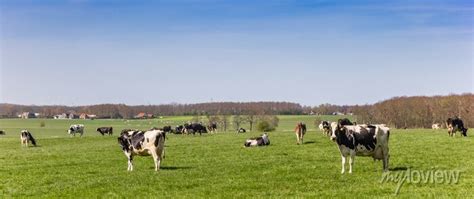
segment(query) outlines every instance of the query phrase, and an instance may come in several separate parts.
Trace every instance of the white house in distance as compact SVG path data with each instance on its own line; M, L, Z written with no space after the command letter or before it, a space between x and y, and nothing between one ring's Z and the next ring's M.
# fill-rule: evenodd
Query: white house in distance
M39 114L39 113L28 112L24 112L20 114L19 113L18 117L24 119L35 118L40 115Z

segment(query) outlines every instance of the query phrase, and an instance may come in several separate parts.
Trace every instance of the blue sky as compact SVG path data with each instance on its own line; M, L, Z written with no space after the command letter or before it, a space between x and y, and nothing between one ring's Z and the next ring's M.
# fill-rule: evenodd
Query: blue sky
M182 103L193 103L213 101L290 101L308 105L317 105L322 103L345 104L359 104L372 103L395 96L429 95L474 92L474 78L473 1L323 1L225 1L214 0L134 1L90 1L86 0L54 1L0 0L0 102L27 104L52 104L79 105L105 103L145 104Z

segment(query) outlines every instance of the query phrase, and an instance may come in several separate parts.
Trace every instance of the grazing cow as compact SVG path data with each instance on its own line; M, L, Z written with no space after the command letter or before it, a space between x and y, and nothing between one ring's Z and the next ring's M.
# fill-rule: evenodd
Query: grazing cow
M463 136L467 136L467 131L468 129L464 127L463 121L459 118L457 117L453 117L455 118L448 118L446 122L446 126L448 129L448 135L454 137L457 131L460 131Z
M253 138L247 139L244 144L244 147L259 146L265 146L270 144L270 140L269 140L267 132L266 134L265 132L262 136Z
M303 144L303 138L306 132L306 125L304 123L300 122L298 123L297 124L295 128L295 132L297 140L297 144Z
M170 126L164 126L162 129L163 132L168 133L172 131L172 127Z
M109 134L107 135L112 135L113 133L113 127L100 127L95 131L97 131L102 135Z
M213 133L217 132L217 124L214 122L210 123L207 127L209 131L209 132Z
M237 133L245 133L246 131L247 130L243 128L239 128L237 131Z
M342 159L342 168L341 173L345 173L345 165L347 156L350 156L349 163L349 173L352 173L352 169L354 162L355 156L371 156L375 160L383 160L383 167L384 171L387 171L389 166L389 149L388 145L390 129L387 127L376 125L368 125L366 128L361 125L344 125L338 124L332 131L331 140L337 143Z
M76 125L71 125L69 129L68 128L68 132L71 136L75 136L76 133L79 133L80 135L80 137L82 137L84 132L84 125L80 124L74 124Z
M164 156L164 149L165 139L166 133L160 130L156 130L142 131L126 129L121 132L120 138L118 136L118 142L122 148L123 151L128 160L128 166L127 171L133 171L133 166L132 159L133 161L133 156L137 155L142 156L152 155L155 165L155 171L158 171L160 168L161 161Z
M185 123L183 132L187 134L193 133L191 134L195 135L195 133L200 133L198 134L202 135L202 133L207 133L206 127L199 123L193 123L189 124L186 124Z
M24 144L27 148L30 141L32 145L35 146L36 146L36 141L32 135L28 130L22 130L21 133L20 138L22 147Z
M183 133L184 129L184 126L183 125L179 125L175 127L175 132L176 134L180 134Z
M6 132L4 130L0 130L0 135L6 135Z
M441 128L439 123L436 123L432 124L432 129L437 130Z

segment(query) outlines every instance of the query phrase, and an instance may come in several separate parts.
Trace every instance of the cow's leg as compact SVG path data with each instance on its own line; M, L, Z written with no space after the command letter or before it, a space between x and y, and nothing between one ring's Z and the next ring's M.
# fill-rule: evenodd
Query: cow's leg
M304 143L304 139L303 141L304 137L304 134L302 133L301 135L301 139L300 140L302 145Z
M127 171L132 171L133 169L133 162L132 164L133 157L131 153L126 151L124 151L125 156L126 154L127 160L127 165L128 163Z
M349 166L349 173L352 173L352 170L355 158L355 151L351 151L350 153Z
M153 152L152 150L152 156L154 160L155 166L155 171L158 171L159 170L160 158L157 153L155 149Z
M131 155L129 155L128 160L128 171L133 171L133 161L132 163L133 159L133 156Z
M342 167L341 174L344 174L345 173L345 169L346 157L343 155L341 155L342 162L340 163L342 163Z
M299 140L300 140L298 132L297 134L296 132L297 144L299 144Z
M388 150L386 151L384 151L383 167L384 172L388 171L389 159Z

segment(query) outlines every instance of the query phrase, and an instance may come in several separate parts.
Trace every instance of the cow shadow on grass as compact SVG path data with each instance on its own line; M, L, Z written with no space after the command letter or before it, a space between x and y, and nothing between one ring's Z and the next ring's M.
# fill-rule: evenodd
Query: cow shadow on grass
M403 171L408 170L408 168L403 166L399 167L389 168L389 171Z
M315 144L317 142L313 141L306 141L308 142L304 142L304 144Z
M160 166L160 170L182 170L191 169L194 167L182 166ZM153 169L156 167L151 167L149 168Z

